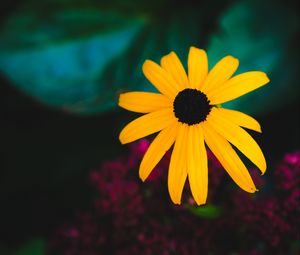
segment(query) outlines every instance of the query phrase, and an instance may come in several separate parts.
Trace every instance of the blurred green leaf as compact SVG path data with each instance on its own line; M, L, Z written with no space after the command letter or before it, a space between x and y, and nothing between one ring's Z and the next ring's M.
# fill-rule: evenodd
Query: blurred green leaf
M298 69L296 37L299 26L297 11L290 9L278 1L239 1L234 3L226 1L220 5L218 0L205 3L161 1L150 2L142 1L135 5L127 1L116 0L111 3L77 1L46 1L42 3L32 0L32 4L8 18L0 33L0 71L20 89L45 104L68 111L81 114L102 112L115 107L118 93L129 90L138 90L153 91L154 89L143 76L141 70L142 63L148 58L158 62L162 56L174 49L185 64L190 45L207 48L211 66L224 56L230 54L240 59L241 66L238 72L261 70L267 72L271 79L271 84L225 105L230 108L234 108L253 114L269 111L299 97L299 87L296 82Z
M217 206L211 205L207 205L200 207L196 207L188 206L188 210L189 209L191 213L195 214L197 216L204 218L216 218L220 216L221 212L221 208Z
M112 84L101 79L106 67L112 62L126 52L145 23L145 18L125 15L116 11L84 10L76 10L64 9L53 11L44 17L39 13L30 12L18 14L10 18L2 32L0 48L0 71L6 75L16 86L40 101L52 106L70 109L74 106L75 110L85 107L84 111L102 111L110 107L114 99L115 91Z
M116 105L117 94L125 90L154 90L142 75L141 66L145 59L150 58L157 61L163 55L174 49L185 60L190 45L204 46L205 40L204 34L223 5L218 5L214 14L207 14L206 10L210 4L172 2L167 0L150 2L144 0L134 5L129 1L112 1L112 3L75 1L52 1L39 2L31 0L31 4L9 18L0 32L0 71L20 89L41 102L51 106L78 113L96 113L111 109Z
M45 252L45 242L43 239L37 238L35 239L33 239L24 244L17 252L13 253L15 255L43 255Z
M224 104L227 108L237 109L252 114L263 113L283 106L283 104L288 103L299 98L300 92L297 80L298 75L299 63L297 59L299 54L296 39L299 28L299 21L297 11L289 8L283 2L275 1L257 1L248 0L238 2L230 7L220 18L219 23L219 29L211 38L208 45L208 53L211 66L216 63L219 59L226 55L232 55L236 57L240 60L240 66L237 73L255 70L265 71L270 78L271 82L266 86L231 102Z

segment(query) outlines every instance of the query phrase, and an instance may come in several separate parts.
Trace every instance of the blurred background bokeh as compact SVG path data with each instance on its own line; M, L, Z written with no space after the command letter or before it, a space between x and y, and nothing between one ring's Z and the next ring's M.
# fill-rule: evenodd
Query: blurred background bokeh
M298 1L289 0L195 1L166 0L140 1L118 0L107 1L85 0L13 0L2 2L0 12L0 255L21 255L64 254L68 255L123 254L299 254L299 170L300 164L299 145L299 24ZM142 75L141 66L146 59L157 61L172 50L176 52L185 64L190 45L207 49L210 67L226 55L233 55L241 61L238 73L253 70L266 71L271 81L267 86L231 102L224 106L249 113L261 122L263 134L252 134L262 147L268 162L268 171L258 182L263 182L258 195L254 196L247 194L243 199L229 179L218 183L228 193L220 196L211 196L207 207L198 211L187 197L181 208L172 205L165 190L166 182L163 176L148 184L140 184L137 168L141 155L139 147L121 146L118 140L118 134L123 126L136 115L117 108L118 93L134 90L155 91ZM135 224L125 226L115 222L117 215L126 217L127 213L136 217ZM211 229L215 226L216 238L206 239L195 232L197 228ZM276 236L271 240L249 237L247 233L256 233L261 222L265 222L261 236ZM118 200L118 192L125 194L128 189L138 190L141 195L138 199L131 194ZM105 205L102 198L114 191L102 187L109 184L116 193ZM130 182L123 186L115 182L119 169L121 177ZM257 215L252 220L239 218L244 211ZM107 176L107 162L117 164L116 168L108 167L116 176ZM248 207L238 209L226 205L240 204L248 200ZM240 226L233 224L231 213L241 220ZM133 236L129 239L119 234L122 229ZM142 205L143 214L131 214ZM123 204L117 211L111 211L106 208L115 208L116 204ZM123 159L127 162L121 171L118 165ZM185 233L172 235L182 227ZM287 206L284 202L293 199L294 204ZM159 205L148 213L149 205ZM131 199L137 202L128 210ZM82 215L94 215L93 221ZM147 242L147 235L157 238ZM145 141L134 146L147 146ZM228 239L228 232L236 233ZM282 178L280 170L284 172L286 179ZM163 195L157 192L163 186ZM211 166L220 170L218 165Z

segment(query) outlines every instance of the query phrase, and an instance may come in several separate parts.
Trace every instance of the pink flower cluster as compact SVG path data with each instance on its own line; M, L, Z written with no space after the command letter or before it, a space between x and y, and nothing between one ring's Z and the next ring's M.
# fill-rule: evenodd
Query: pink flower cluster
M48 254L81 255L111 254L116 255L133 255L137 254L153 255L157 254L166 255L178 254L183 255L210 254L291 254L299 249L299 234L298 230L300 210L299 196L300 176L300 152L287 154L282 162L273 171L269 169L268 183L271 183L270 187L265 185L262 191L256 195L248 194L234 187L221 166L211 153L208 153L209 159L209 190L208 207L214 205L218 213L213 215L203 207L198 208L194 204L187 186L184 192L183 202L182 206L176 206L171 203L167 190L167 176L168 164L170 155L168 153L151 174L146 183L142 183L138 177L138 169L139 163L149 144L145 139L134 145L128 153L117 159L104 162L99 170L91 171L89 179L91 184L96 192L93 205L87 210L80 210L76 217L69 223L59 228L48 243ZM261 187L265 178L260 177L257 170L251 172L256 184ZM201 213L202 208L206 213Z
M236 213L237 217L244 223L244 237L251 243L255 243L261 240L270 254L296 254L297 250L299 253L300 227L300 223L299 219L300 213L300 151L286 154L283 160L275 167L275 171L270 171L270 177L271 187L266 190L253 199L249 199L244 193L236 192L231 196L235 199ZM289 250L294 251L289 253Z

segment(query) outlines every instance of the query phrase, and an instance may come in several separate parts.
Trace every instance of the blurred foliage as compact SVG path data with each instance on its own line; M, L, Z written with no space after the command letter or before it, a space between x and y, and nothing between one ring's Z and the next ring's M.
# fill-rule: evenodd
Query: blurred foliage
M34 5L33 10L22 10L9 18L3 31L0 54L0 69L19 88L41 101L51 106L66 108L73 106L78 109L83 103L87 111L98 111L110 108L115 93L111 83L107 83L100 78L109 63L123 53L131 45L134 38L145 22L143 18L124 14L117 11L88 8L78 9L71 5L67 8L63 6L44 11L35 9L40 5Z
M26 242L18 248L13 249L9 249L5 248L5 249L0 246L0 254L3 255L41 255L45 254L45 240L44 240L40 238L34 238Z
M20 248L14 255L41 255L45 254L45 242L43 239L39 239L37 238L29 241Z
M131 2L127 1L100 2L88 1L33 1L28 2L8 18L1 31L0 54L0 70L19 88L40 101L52 106L79 113L96 113L111 109L116 105L117 93L128 90L153 90L141 73L141 66L146 57L158 61L160 57L172 50L176 51L185 62L189 46L193 45L208 49L211 66L224 55L231 54L239 58L241 63L239 72L257 69L265 71L270 75L272 81L269 86L228 104L232 108L237 108L250 113L265 111L279 105L277 101L284 95L290 101L298 95L299 89L295 84L297 69L296 52L292 44L299 27L297 11L289 9L279 2L269 1L243 1L231 4L218 19L213 17L222 9L218 1L213 1L196 4L192 1L187 3L164 1L155 1L149 5L146 1ZM213 29L217 19L217 29ZM215 8L217 2L219 7Z
M260 70L266 72L270 78L271 82L266 86L262 88L226 104L224 106L235 109L254 114L261 113L277 109L285 104L299 99L300 91L297 81L299 66L298 56L299 56L298 38L299 24L298 11L289 7L282 2L272 1L266 1L251 0L239 2L230 7L222 16L219 23L219 30L211 36L208 46L208 55L213 64L222 56L230 54L236 57L240 60L240 66L237 73L245 72L255 70Z
M205 206L190 206L187 208L191 211L190 212L202 218L204 218L211 219L216 218L220 216L222 212L220 207L218 206L206 204Z
M199 26L199 24L210 24L215 15L208 15L205 11L209 4L203 4L205 8L199 8L198 4L192 3L186 6L181 3L166 1L157 1L150 4L144 0L134 5L128 1L117 1L110 4L79 1L72 2L68 1L41 2L31 1L7 18L1 32L0 55L0 70L19 88L38 100L51 106L62 108L72 112L87 113L100 112L111 108L115 105L117 92L127 90L138 89L147 90L152 89L141 74L141 65L146 58L156 59L171 50L175 50L181 54L187 50L190 45L199 44L199 38L203 38L208 26ZM191 10L196 5L197 12Z

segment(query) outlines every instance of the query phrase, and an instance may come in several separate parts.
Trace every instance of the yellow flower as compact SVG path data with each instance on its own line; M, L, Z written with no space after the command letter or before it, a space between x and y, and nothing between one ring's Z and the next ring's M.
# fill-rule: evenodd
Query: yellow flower
M266 169L266 161L260 148L254 140L243 128L249 129L261 132L260 124L251 117L241 112L229 109L219 108L220 104L233 100L266 84L270 81L265 73L257 71L247 72L231 77L238 67L239 60L231 56L227 56L222 59L208 73L208 61L206 51L191 46L188 57L188 76L186 73L177 55L173 52L163 57L159 65L150 60L146 60L142 67L145 77L162 93L132 92L121 94L119 100L119 105L128 110L146 114L129 123L121 132L119 138L123 145L154 133L159 132L144 155L139 171L140 178L144 181L171 146L175 143L170 162L168 176L168 186L170 197L175 204L180 204L184 185L188 176L192 194L198 206L206 203L208 188L208 167L205 143L211 150L234 181L244 190L251 193L255 192L256 188L247 169L231 145L232 144L248 158L264 173Z

